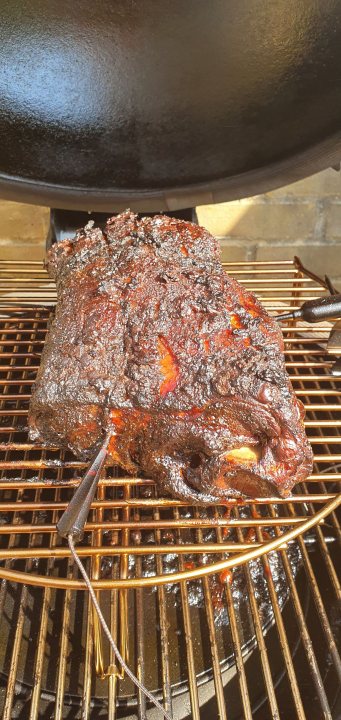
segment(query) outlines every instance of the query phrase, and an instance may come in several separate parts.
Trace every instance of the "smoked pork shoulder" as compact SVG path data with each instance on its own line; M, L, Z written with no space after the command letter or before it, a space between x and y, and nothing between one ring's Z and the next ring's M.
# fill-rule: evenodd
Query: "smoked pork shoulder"
M282 334L276 320L270 317L255 296L226 274L220 262L218 242L204 229L194 224L163 216L140 218L128 211L109 220L103 232L91 222L72 239L56 243L47 255L47 270L56 281L58 297L54 319L48 332L30 405L29 422L31 439L71 450L81 459L92 459L108 432L113 433L108 448L112 460L128 472L153 478L161 489L190 502L216 502L232 496L287 496L295 484L306 479L312 469L312 452L304 431L302 405L295 397L284 363Z

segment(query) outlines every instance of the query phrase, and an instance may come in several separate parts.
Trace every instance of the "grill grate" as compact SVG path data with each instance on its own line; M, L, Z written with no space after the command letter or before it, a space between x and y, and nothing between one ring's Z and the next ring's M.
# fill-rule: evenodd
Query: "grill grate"
M123 654L149 686L159 690L169 710L172 702L176 717L257 717L255 707L263 703L264 717L332 718L333 687L341 667L335 643L334 604L340 594L334 554L341 535L336 513L341 467L340 379L330 375L332 360L326 354L327 322L313 328L289 323L283 328L287 365L295 390L307 408L306 426L315 454L314 472L289 501L270 498L209 508L191 507L179 501L162 498L151 481L123 476L116 467L105 469L80 549ZM129 717L129 704L144 718L145 698L136 697L127 679L120 680L113 660L102 647L100 633L83 593L70 593L83 587L70 559L68 548L58 542L55 526L85 468L70 454L29 443L26 421L30 393L56 293L40 263L2 262L0 325L0 575L3 579L0 591L0 636L5 649L0 661L6 683L3 720L15 717L40 718L53 705L55 718ZM259 295L270 312L290 310L325 291L315 281L303 276L293 263L231 263L225 269ZM308 709L307 677L313 685L316 708ZM277 574L283 574L289 594L279 587ZM234 586L240 583L245 597L244 606ZM98 676L108 674L106 682L97 680L92 671L95 663ZM188 711L182 709L186 687L188 691ZM276 651L276 663L268 646L268 636ZM290 555L294 547L299 554L294 566ZM35 625L34 608L39 608L40 625ZM306 674L303 678L299 660L302 656ZM147 660L150 641L154 660ZM80 659L76 669L72 663L75 656Z

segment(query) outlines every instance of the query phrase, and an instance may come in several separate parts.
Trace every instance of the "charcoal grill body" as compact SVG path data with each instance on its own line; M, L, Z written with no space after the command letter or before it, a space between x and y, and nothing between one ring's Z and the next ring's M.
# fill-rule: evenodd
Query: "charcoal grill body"
M69 209L116 211L129 206L135 210L150 211L171 210L255 194L310 174L341 160L341 4L336 0L212 0L208 3L191 0L145 0L136 4L122 0L94 3L89 0L32 0L5 0L1 5L0 94L0 132L2 140L0 163L0 196Z
M63 209L52 213L51 238L59 239L85 223L76 210L109 214L127 207L143 212L187 210L183 217L192 219L191 206L261 193L341 161L341 3L336 0L161 0L128 1L5 0L1 3L0 92L0 196ZM79 718L128 717L127 697L133 715L146 716L143 696L131 697L131 686L97 680L93 671L93 612L82 590L74 594L57 583L73 582L68 557L55 542L55 521L70 498L81 467L70 457L56 458L57 449L30 447L26 433L27 407L54 296L41 264L0 261L1 288L0 407L2 515L1 547L0 708L4 720L17 716ZM183 579L176 598L161 585L148 595L149 588L130 588L128 604L106 591L112 612L112 632L117 632L119 611L129 609L130 662L136 672L134 649L138 649L147 685L172 702L176 715L181 704L195 718L225 717L225 706L230 718L301 717L301 693L308 720L340 716L336 706L338 656L330 652L337 640L337 518L333 513L328 524L314 527L310 537L298 539L302 562L296 580L287 559L288 546L279 550L285 564L285 580L290 588L284 606L273 591L274 626L264 628L264 613L245 565L245 615L258 632L246 646L247 634L234 607L233 590L227 584L222 603L232 629L228 636L215 620L211 579L202 579L203 612L188 602L189 583ZM293 506L292 523L317 513L327 500L333 502L340 476L340 391L319 336L312 338L310 327L297 335L291 325L285 329L286 358L297 393L307 406L307 426L316 454L315 474ZM88 542L91 547L101 538L109 502L114 508L111 520L121 529L131 518L147 549L153 573L163 574L163 560L178 547L175 560L184 578L192 571L186 568L187 542L202 544L206 525L199 527L196 509L168 508L147 480L134 486L130 477L119 477L112 468L100 487ZM288 263L251 263L226 267L252 290L264 289L268 309L275 313L284 299L290 309L321 290ZM255 517L234 511L235 534L222 534L228 519L217 510L218 527L215 557L222 558L222 541L247 542ZM100 563L108 557L106 547L99 548L99 570L108 582L125 579L126 547L109 547L110 563ZM274 521L274 529L292 521L284 505L274 506L270 498L264 522ZM153 586L154 575L144 576L144 557L136 554L134 571ZM237 660L228 679L224 672L229 651ZM128 527L124 536L133 547L137 536ZM155 525L155 545L150 545L150 521ZM263 571L268 588L272 587L271 573ZM39 588L30 587L37 572Z

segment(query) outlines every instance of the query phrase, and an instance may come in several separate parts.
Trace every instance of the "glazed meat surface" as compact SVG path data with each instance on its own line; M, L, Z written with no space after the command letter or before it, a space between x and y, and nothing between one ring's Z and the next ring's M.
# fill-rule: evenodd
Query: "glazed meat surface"
M72 239L59 242L48 252L47 265L50 275L56 279L58 298L54 320L48 333L30 406L29 422L31 439L73 450L78 457L91 459L107 433L112 432L109 449L112 459L131 474L141 473L156 480L163 490L191 502L212 502L233 496L287 495L295 483L304 480L311 471L312 453L304 432L301 403L295 398L284 364L282 335L279 327L253 295L228 276L220 264L218 243L206 230L194 224L162 216L140 219L129 211L109 220L104 231L94 228L91 222Z

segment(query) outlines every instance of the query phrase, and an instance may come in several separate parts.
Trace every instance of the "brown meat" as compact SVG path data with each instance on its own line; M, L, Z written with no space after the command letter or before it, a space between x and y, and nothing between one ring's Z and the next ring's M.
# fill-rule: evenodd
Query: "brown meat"
M276 321L270 317L255 297L227 275L220 264L218 243L206 230L193 224L162 216L138 219L133 213L127 212L109 220L103 233L89 224L72 240L66 240L54 246L47 257L48 271L56 278L58 295L55 318L48 334L32 398L29 419L31 438L71 449L81 458L91 458L111 428L110 453L114 461L131 473L142 473L155 479L163 489L190 501L211 502L230 496L287 495L295 483L305 479L311 470L312 454L304 432L301 405L294 395L284 364L282 335Z

